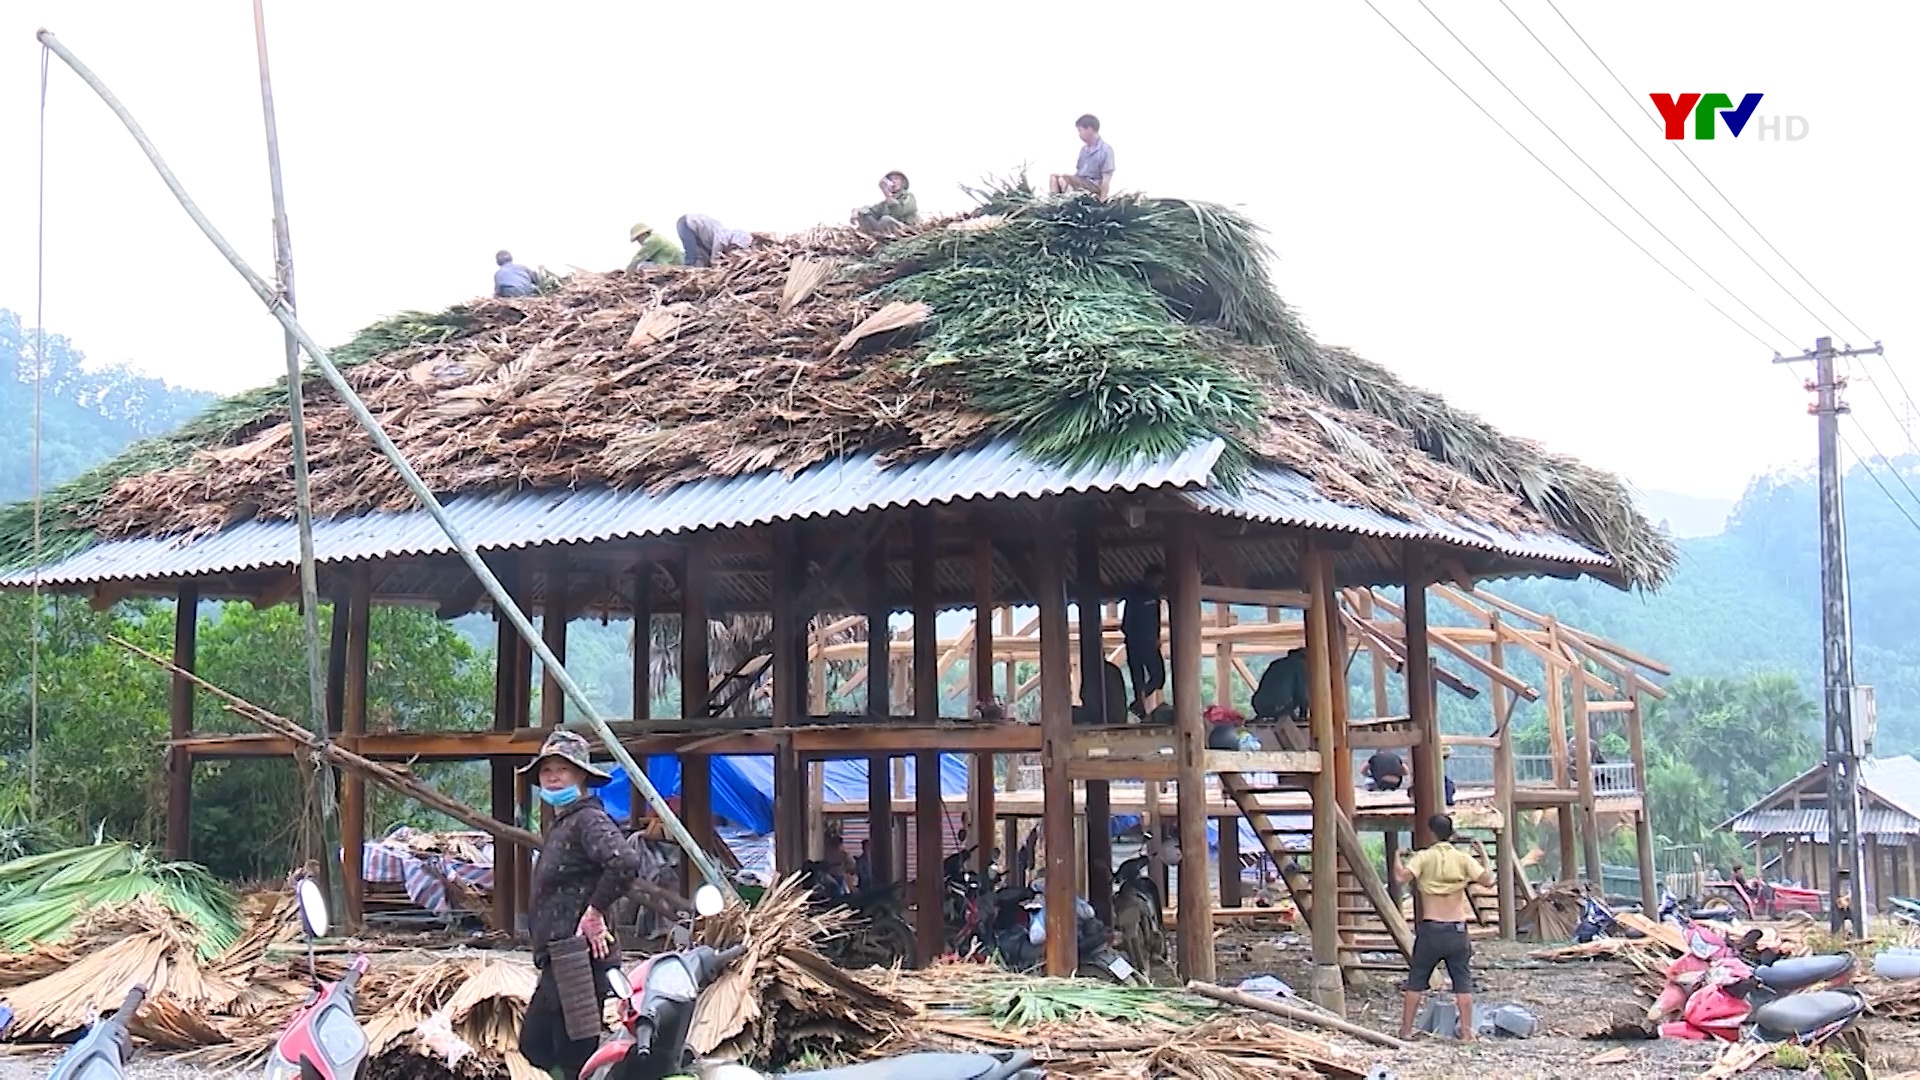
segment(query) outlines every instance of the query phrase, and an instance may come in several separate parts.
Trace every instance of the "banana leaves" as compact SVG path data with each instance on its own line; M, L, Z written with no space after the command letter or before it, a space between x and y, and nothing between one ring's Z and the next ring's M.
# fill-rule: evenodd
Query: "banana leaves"
M0 864L0 944L14 952L63 941L78 916L100 905L123 904L146 895L192 923L199 932L197 951L204 960L214 957L237 939L241 929L236 896L198 864L159 861L143 849L124 842L105 842L36 855Z

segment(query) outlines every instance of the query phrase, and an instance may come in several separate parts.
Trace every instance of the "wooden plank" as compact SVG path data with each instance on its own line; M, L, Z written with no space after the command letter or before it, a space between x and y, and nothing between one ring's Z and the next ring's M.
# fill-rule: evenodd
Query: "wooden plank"
M1319 751L1261 751L1251 752L1207 750L1200 756L1204 773L1272 773L1306 775L1317 775L1322 771L1323 759Z
M1308 596L1304 591L1244 588L1203 583L1200 588L1201 602L1230 605L1280 607L1303 609L1308 605Z

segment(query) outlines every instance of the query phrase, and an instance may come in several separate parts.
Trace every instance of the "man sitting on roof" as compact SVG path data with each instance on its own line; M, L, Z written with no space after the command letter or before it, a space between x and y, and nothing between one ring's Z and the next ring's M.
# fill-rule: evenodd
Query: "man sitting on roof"
M696 267L710 267L715 256L728 249L749 247L753 241L752 234L742 230L728 228L709 215L690 214L679 217L675 225L684 249L686 265Z
M1075 191L1090 192L1102 199L1107 198L1115 166L1114 151L1100 136L1100 122L1093 114L1084 114L1076 122L1076 128L1082 144L1075 171L1072 175L1056 174L1050 177L1050 191L1059 194Z
M656 235L648 224L639 221L630 227L630 240L638 246L626 269L630 272L646 265L680 265L684 262L681 252L670 242Z
M1291 720L1305 718L1309 707L1306 672L1306 650L1294 649L1267 665L1251 700L1256 718L1268 720Z
M880 202L853 212L851 223L862 233L875 237L890 235L918 222L917 199L910 190L907 175L895 169L885 174L878 184L884 197Z
M511 252L501 249L496 255L497 270L494 276L494 296L502 298L531 296L537 293L535 273L514 261Z

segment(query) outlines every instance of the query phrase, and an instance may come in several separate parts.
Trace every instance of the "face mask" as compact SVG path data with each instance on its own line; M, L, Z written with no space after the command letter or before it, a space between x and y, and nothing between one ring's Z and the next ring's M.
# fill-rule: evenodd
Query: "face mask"
M573 787L557 790L551 790L543 787L538 789L539 796L547 805L558 808L567 806L578 800L582 796L579 788Z

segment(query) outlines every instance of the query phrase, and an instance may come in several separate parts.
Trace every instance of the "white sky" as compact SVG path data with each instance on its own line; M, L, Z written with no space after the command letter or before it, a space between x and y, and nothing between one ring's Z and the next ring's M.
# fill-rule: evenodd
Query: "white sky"
M993 3L628 4L268 0L275 83L303 320L326 343L398 309L436 309L488 290L495 248L550 268L623 266L628 223L705 211L746 229L791 230L844 217L889 167L906 170L927 211L970 206L956 185L1030 164L1036 179L1072 166L1076 115L1096 111L1118 156L1117 187L1242 205L1271 232L1280 289L1324 342L1347 345L1502 425L1657 489L1734 496L1753 473L1809 460L1814 436L1801 390L1768 363L1770 351L1807 348L1822 328L1725 241L1615 130L1495 0L1429 1L1472 48L1640 209L1783 333L1778 335L1725 299L1573 160L1412 0L1375 3L1515 132L1648 247L1767 339L1763 348L1650 263L1501 134L1362 3L1181 3L1177 8ZM1914 152L1906 101L1920 8L1910 4L1697 4L1555 0L1633 92L1764 92L1758 115L1804 115L1811 134L1793 143L1724 138L1685 149L1814 284L1882 339L1914 389ZM282 369L279 328L180 211L106 108L55 59L49 120L45 323L89 352L189 386L228 391L269 381ZM0 8L0 125L9 151L0 178L0 307L34 309L36 27L48 26L126 101L204 209L260 271L270 271L269 205L249 4L11 0ZM1675 155L1542 0L1507 0L1649 150L1844 338L1863 340L1771 256ZM1876 360L1851 390L1858 417L1889 454L1910 444L1864 376L1887 370Z

